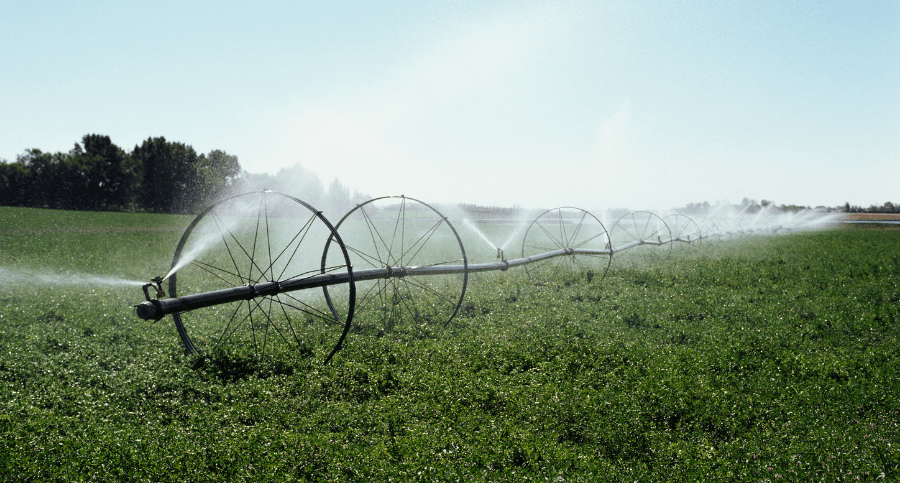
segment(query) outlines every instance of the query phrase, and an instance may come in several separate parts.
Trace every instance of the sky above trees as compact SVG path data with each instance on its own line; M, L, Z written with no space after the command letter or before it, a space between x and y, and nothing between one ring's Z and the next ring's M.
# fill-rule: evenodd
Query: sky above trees
M127 152L152 135L193 145L199 153L219 149L237 156L246 171L269 174L298 163L327 182L337 178L350 189L375 196L404 194L432 202L458 202L491 205L665 208L700 201L737 201L745 197L798 205L873 205L896 199L900 167L900 4L890 1L836 2L580 2L321 2L162 2L152 4L12 2L0 4L0 107L0 158L12 161L28 148L65 152L86 132L104 133Z

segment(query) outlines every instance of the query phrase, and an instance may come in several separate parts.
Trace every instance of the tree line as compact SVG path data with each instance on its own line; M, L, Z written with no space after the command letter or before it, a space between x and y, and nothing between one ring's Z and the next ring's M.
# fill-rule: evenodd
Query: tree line
M183 143L167 141L164 137L149 137L129 153L114 144L108 135L88 134L68 152L51 153L29 148L12 163L0 159L0 205L83 210L137 210L165 213L190 213L216 199L232 185L241 172L237 157L220 150L198 155L192 147Z
M281 170L275 174L252 174L242 170L237 157L218 149L200 155L188 144L168 141L163 137L151 137L127 152L113 143L108 135L88 134L68 152L52 153L30 148L11 162L0 159L0 206L18 206L44 208L104 211L109 210L128 210L164 213L195 213L225 196L253 190L267 189L292 195L333 216L340 217L355 205L367 201L370 196L349 189L335 179L326 187L315 174L298 164Z
M812 208L808 206L792 205L777 205L769 200L756 201L752 199L744 198L740 204L729 205L731 210L751 214L757 213L763 209L768 209L780 212L789 212L794 213ZM831 207L818 206L814 208L821 211L855 213L900 213L900 205L889 201L881 205L872 205L866 208L846 202L843 206ZM719 208L719 205L711 205L707 202L689 204L675 211L687 214L705 214Z
M36 149L28 149L13 162L0 159L0 206L19 206L45 208L87 210L133 210L166 213L194 213L227 194L258 189L269 189L293 195L317 207L322 207L329 216L340 216L355 205L367 201L369 197L358 192L352 193L336 179L326 189L318 177L298 164L281 170L276 175L252 174L242 171L237 157L220 150L198 155L191 145L168 141L163 137L151 137L134 147L130 153L113 144L109 136L89 133L68 152L49 153ZM768 207L784 212L800 211L809 207L790 205L775 205L770 200L754 201L746 198L734 208L751 214ZM865 208L848 203L843 206L823 209L853 213L900 213L900 205L890 202ZM685 213L706 213L713 207L707 202L689 204L678 211ZM488 207L491 212L517 211L519 207L509 208ZM486 208L473 205L462 205L464 209L480 211Z
M881 205L871 205L866 208L860 206L852 205L848 202L843 207L842 211L849 213L900 213L900 204L895 204L889 201Z

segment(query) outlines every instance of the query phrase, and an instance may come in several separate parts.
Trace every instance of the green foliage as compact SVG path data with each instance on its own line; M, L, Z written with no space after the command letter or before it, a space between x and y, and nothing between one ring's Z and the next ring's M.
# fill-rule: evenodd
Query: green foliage
M96 208L128 207L132 203L133 191L138 178L137 166L132 157L110 141L110 137L95 134L85 135L82 139L85 155L93 159L94 165L89 167L85 171L95 178L93 185L95 192L89 197Z
M0 480L290 481L677 481L681 480L796 481L900 480L900 340L900 230L844 230L730 240L676 257L663 266L641 269L613 268L605 280L578 274L541 287L529 285L522 271L472 274L465 305L450 327L402 326L378 335L353 334L331 364L324 367L313 357L184 356L169 317L157 323L139 322L129 306L142 298L137 286L0 284ZM104 214L0 208L0 268L68 270L143 279L165 269L186 218L147 214Z
M140 146L135 146L132 155L141 167L141 181L138 197L141 206L150 211L168 213L185 213L193 209L194 197L198 194L192 190L197 184L196 176L197 172L198 156L192 147L181 143L166 141L164 137L151 138L146 139Z
M208 155L200 154L195 170L195 185L193 189L197 194L193 202L195 209L205 207L211 204L221 197L237 178L241 171L237 156L230 155L221 150L213 150Z
M130 206L137 178L132 159L122 150L113 144L108 136L92 135L82 137L84 148L78 144L68 153L44 153L37 149L30 149L18 157L15 164L0 163L0 178L5 194L0 197L0 204L56 208L101 210L106 209L120 209Z
M118 210L136 208L148 211L172 213L184 213L197 211L224 195L240 172L237 157L216 149L207 155L197 155L191 146L180 143L167 142L164 138L150 138L135 148L130 155L111 142L109 136L90 134L82 137L82 145L76 144L69 153L45 153L37 149L29 149L18 157L15 163L0 162L0 205L82 210Z

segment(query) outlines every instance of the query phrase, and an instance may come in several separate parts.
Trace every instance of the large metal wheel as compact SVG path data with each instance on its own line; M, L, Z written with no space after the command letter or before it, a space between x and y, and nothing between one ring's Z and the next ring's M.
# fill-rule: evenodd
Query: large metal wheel
M265 355L312 356L323 354L326 363L341 346L353 319L355 290L349 254L333 226L316 210L302 201L280 193L260 191L225 198L200 213L187 228L177 246L168 278L170 297L267 282L300 280L324 273L343 274L348 280L344 289L346 299L342 312L331 310L319 289L281 293L172 315L186 351L213 356L256 357ZM322 252L330 250L330 266L321 266Z
M673 237L669 228L665 221L657 215L647 211L636 211L627 214L618 219L610 231L611 246L614 250L613 257L617 264L633 268L641 268L657 264L667 259L671 255Z
M722 227L721 229L715 220L708 218L697 218L696 220L700 227L700 231L705 243L710 243L716 241L721 240L724 235Z
M345 215L336 226L346 244L354 270L363 274L367 269L390 268L392 273L387 277L357 281L357 297L353 330L376 335L401 327L422 326L426 324L448 325L457 313L464 297L468 279L466 253L460 237L447 218L431 206L419 200L403 196L391 196L373 199L357 206ZM456 267L460 269L453 273L401 276L403 270L413 267ZM344 286L330 286L325 289L326 297L338 307L348 298ZM331 265L333 251L328 250L322 264Z
M663 218L669 228L675 244L672 249L682 251L695 251L702 243L703 239L700 225L691 217L681 214L669 214Z
M722 240L731 240L737 236L737 229L734 227L731 219L723 217L712 217L711 220L715 223L719 230L719 238Z
M582 273L591 277L597 276L601 279L606 276L611 260L609 253L609 237L606 229L599 219L589 212L579 208L569 207L559 207L545 212L538 216L527 229L522 246L522 254L523 258L561 250L568 251L562 255L536 261L524 265L527 275L533 283L544 284L558 281L575 273ZM578 250L600 251L604 253L579 253Z

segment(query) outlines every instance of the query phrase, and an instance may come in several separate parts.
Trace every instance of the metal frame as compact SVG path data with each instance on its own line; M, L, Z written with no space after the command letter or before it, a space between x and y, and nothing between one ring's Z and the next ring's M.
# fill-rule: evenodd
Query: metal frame
M171 313L186 351L198 353L182 320L182 314L203 308L236 302L275 297L282 293L321 288L332 315L343 327L337 342L323 362L328 362L342 346L359 307L357 284L373 281L377 284L417 277L463 276L459 297L446 297L452 306L444 325L449 324L462 305L469 273L501 271L523 266L531 280L542 284L535 269L543 264L553 264L554 272L561 267L589 269L595 266L604 278L615 255L641 246L670 248L675 242L693 244L707 239L751 233L755 230L744 222L737 231L727 221L728 231L721 233L717 221L670 214L679 227L673 234L665 220L650 212L632 212L620 218L613 227L613 232L621 231L629 235L616 247L613 238L594 215L578 208L563 207L545 211L534 220L525 233L521 258L507 260L499 249L497 262L469 264L461 239L449 220L433 207L416 199L403 196L375 198L359 205L345 215L335 227L321 213L299 199L279 193L266 191L248 193L225 198L200 213L186 229L175 251L169 283L170 298L151 298L147 288L158 287L158 296L163 295L160 277L143 287L146 300L137 306L137 316L147 320L158 320ZM267 280L187 295L179 295L177 268L186 244L197 225L223 203L254 194L261 197L278 196L296 203L309 211L314 219L327 227L328 238L322 253L321 272L287 280ZM437 229L449 230L459 247L461 255L458 263L443 261L409 264L411 246L383 241L399 232L405 237L407 203L414 203L419 211L433 217L428 233L415 239L416 254ZM377 249L367 251L345 244L338 230L354 217L362 216L369 227L374 225L366 210L373 202L396 200L401 208L395 218L391 218L393 233L386 235L376 228L369 234ZM347 270L332 274L327 270L329 253L338 254ZM624 227L628 218L634 226L639 215L645 228L654 223L655 231ZM336 302L333 288L341 286L348 298L345 306ZM360 257L367 258L368 268L354 267L353 258L359 264ZM337 251L328 250L333 245L337 245Z

